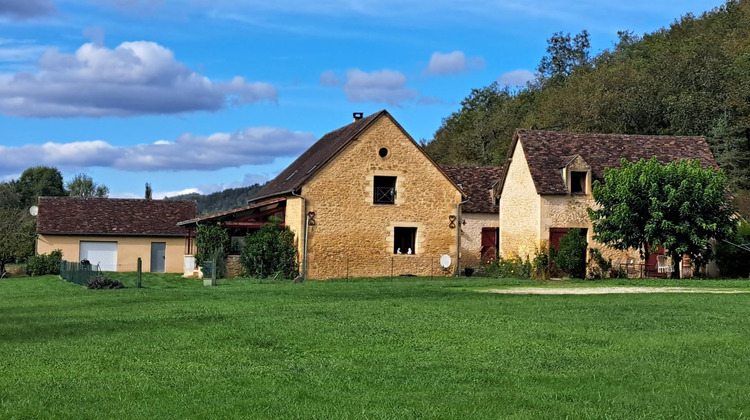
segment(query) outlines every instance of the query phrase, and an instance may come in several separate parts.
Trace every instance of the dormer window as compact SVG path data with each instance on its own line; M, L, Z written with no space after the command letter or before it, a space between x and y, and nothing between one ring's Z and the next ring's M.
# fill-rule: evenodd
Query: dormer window
M570 190L571 194L582 195L586 195L586 186L587 172L579 171L570 171Z
M397 177L391 176L374 176L374 189L373 204L383 204L390 205L395 204L396 194L396 183Z

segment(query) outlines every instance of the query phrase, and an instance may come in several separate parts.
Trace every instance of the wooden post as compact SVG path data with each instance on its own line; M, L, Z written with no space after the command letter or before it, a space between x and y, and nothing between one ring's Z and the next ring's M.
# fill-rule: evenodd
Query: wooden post
M137 262L137 288L142 288L142 260L139 256Z

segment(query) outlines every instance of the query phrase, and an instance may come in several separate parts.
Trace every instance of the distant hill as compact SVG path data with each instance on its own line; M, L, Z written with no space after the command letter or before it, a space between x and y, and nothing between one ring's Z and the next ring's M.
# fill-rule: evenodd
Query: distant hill
M164 200L195 200L197 204L198 215L211 214L245 206L250 199L257 195L257 194L265 184L261 185L256 183L250 186L237 188L232 188L206 195L196 193L184 194L171 197L165 197Z

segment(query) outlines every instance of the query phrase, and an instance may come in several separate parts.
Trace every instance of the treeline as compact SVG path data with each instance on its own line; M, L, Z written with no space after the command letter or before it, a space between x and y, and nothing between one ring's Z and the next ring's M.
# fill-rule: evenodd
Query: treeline
M514 90L494 84L473 91L462 103L461 109L447 117L432 139L422 145L431 157L442 164L503 165L514 130L519 128L582 132L705 136L720 166L727 172L730 184L738 197L746 197L750 184L750 1L729 1L724 5L700 16L686 15L666 28L642 36L620 31L618 43L592 57L587 31L574 36L558 33L548 40L547 55L540 62L535 79L522 89Z
M197 203L198 214L202 215L215 213L240 207L247 205L247 201L256 196L263 186L257 183L250 186L237 188L232 188L206 195L196 193L184 194L171 197L165 197L165 200L195 200Z

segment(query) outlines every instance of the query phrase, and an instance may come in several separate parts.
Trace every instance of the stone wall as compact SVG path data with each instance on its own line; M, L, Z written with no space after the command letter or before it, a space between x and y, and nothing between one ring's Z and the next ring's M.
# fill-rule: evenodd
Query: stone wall
M435 166L409 137L387 116L378 120L302 187L302 195L308 199L308 211L315 212L315 225L309 227L308 250L308 278L318 279L365 276L384 276L408 274L425 276L451 274L442 270L438 263L440 255L447 254L455 261L456 249L456 228L449 228L449 216L456 216L456 206L461 200L461 193ZM373 178L380 175L397 177L395 205L373 204ZM394 255L394 227L417 227L416 249L413 255ZM388 154L384 159L379 156L380 148L388 148Z
M533 182L522 146L522 141L517 141L512 160L508 164L508 170L500 200L500 256L509 257L517 255L523 258L535 254L540 240L540 197L536 192L536 188Z
M483 213L462 213L462 219L466 221L466 225L462 225L461 242L461 266L464 267L478 265L481 263L481 237L482 229L486 227L499 227L499 220L497 214Z
M598 248L604 257L615 262L626 262L643 263L637 250L621 251L614 249L599 243L593 239L593 227L586 209L596 205L590 193L586 195L555 196L551 195L542 196L542 210L541 225L542 239L549 240L549 228L586 228L589 248Z
M240 277L240 275L242 268L240 261L240 255L228 255L225 261L226 265L226 271L225 278L231 278Z

